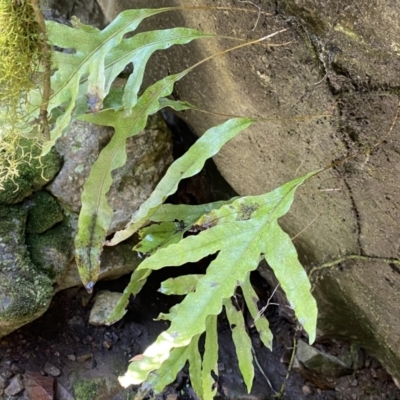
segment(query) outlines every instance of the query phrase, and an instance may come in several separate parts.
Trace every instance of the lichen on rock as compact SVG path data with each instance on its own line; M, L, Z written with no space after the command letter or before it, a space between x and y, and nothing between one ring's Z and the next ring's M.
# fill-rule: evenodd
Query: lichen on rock
M61 160L58 154L53 150L44 157L40 157L41 149L37 141L21 138L15 148L14 158L19 162L15 165L10 165L8 159L4 159L4 154L0 154L0 174L8 168L16 168L16 172L14 178L10 178L4 181L0 187L0 204L15 204L21 201L33 192L38 190L50 181L55 176L59 169L61 164Z

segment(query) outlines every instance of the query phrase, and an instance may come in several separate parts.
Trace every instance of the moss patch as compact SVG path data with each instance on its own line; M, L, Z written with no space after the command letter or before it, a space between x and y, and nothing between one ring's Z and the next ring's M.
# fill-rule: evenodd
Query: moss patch
M74 393L76 400L94 400L96 397L96 395L99 385L95 380L91 381L85 381L78 381L74 386Z
M49 230L42 234L28 234L26 240L29 247L30 256L32 261L39 270L43 272L54 281L58 281L60 276L62 276L73 256L73 243L71 230L68 226L60 225Z
M63 221L63 216L60 205L52 195L46 191L40 191L35 193L33 198L30 202L31 206L28 213L28 218L26 228L26 233L42 233L53 227L57 223Z

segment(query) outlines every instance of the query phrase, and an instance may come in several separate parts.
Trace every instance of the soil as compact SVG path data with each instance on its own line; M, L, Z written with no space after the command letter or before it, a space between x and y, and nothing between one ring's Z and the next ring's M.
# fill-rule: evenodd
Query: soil
M168 276L176 274L176 270L167 269L161 273L155 274L142 291L129 305L129 311L123 320L110 327L89 325L88 320L93 298L87 304L88 298L84 289L75 288L64 291L56 295L50 308L42 317L1 340L0 345L0 381L6 389L14 376L22 377L24 390L14 396L0 397L6 399L51 399L62 400L74 398L78 400L97 399L124 399L133 398L137 388L122 389L118 384L116 377L124 373L130 359L144 350L166 326L166 321L154 321L160 312L166 312L179 299L157 293L160 282ZM229 327L224 317L220 317L219 326L220 356L219 360L218 399L273 399L274 391L278 392L285 382L284 399L292 400L303 399L400 399L400 393L389 376L376 361L361 351L360 362L353 374L338 379L330 390L321 390L313 383L305 379L296 371L292 371L286 381L288 353L292 345L296 326L281 318L277 309L271 307L267 315L275 335L274 348L272 352L262 346L256 332L251 332L253 345L259 365L255 367L256 374L252 395L247 395L238 369ZM198 399L191 387L187 372L185 368L178 376L175 382L166 388L156 399ZM40 397L28 394L27 389L35 373L39 376L49 378L56 388L54 396ZM97 285L96 290L122 291L128 282L128 276L115 281L101 282ZM318 346L331 354L337 355L349 348L344 342L332 341ZM86 381L88 386L108 382L101 391L94 390L91 394L81 392ZM258 291L266 302L269 291L262 283L259 275L255 274L254 280L258 281ZM41 388L46 386L36 378L34 384Z

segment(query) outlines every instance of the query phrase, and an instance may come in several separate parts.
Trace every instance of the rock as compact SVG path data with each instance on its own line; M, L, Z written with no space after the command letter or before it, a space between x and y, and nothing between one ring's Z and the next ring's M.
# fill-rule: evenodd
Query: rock
M119 293L107 291L99 291L95 297L95 301L90 313L89 319L89 323L93 325L104 325L108 317L114 309L118 302L122 298L122 293Z
M39 373L33 372L27 372L24 376L24 384L26 392L28 398L34 400L54 400L54 392L53 388L54 384L54 380L52 377L44 376Z
M130 219L132 214L149 196L172 161L170 133L164 122L158 114L149 119L148 125L143 133L128 139L127 144L127 162L123 167L113 172L113 183L107 197L114 211L114 216L109 231L111 233L123 228ZM89 174L91 167L101 150L109 141L113 132L112 128L93 125L75 120L71 125L69 131L57 141L56 148L64 159L64 164L59 174L48 187L50 191L60 202L66 210L75 213L79 213L81 205L80 198L83 190L83 186Z
M55 366L49 362L46 362L43 368L44 372L49 375L55 377L56 377L60 376L61 372L60 369Z
M18 205L8 206L0 206L0 337L4 336L14 330L26 323L42 315L47 308L53 295L52 283L49 277L43 273L31 262L25 241L25 226L27 215L27 209Z
M29 202L29 209L26 227L26 232L38 234L42 233L50 229L57 223L62 221L64 217L60 206L51 194L46 191L40 191L35 193Z
M71 394L67 391L67 389L58 382L57 381L56 390L56 399L59 400L74 400L74 399Z
M18 166L18 176L13 180L9 180L4 183L4 188L0 192L0 205L19 203L33 192L38 190L50 181L58 171L60 167L60 158L56 152L52 151L45 156L38 159L41 152L40 147L30 140L26 139L21 139L20 147L23 160Z
M60 285L69 281L67 276L70 265L73 261L74 254L73 239L73 230L69 227L67 223L63 223L41 234L36 233L27 235L26 241L28 245L30 255L33 262L39 269L47 274L52 280L52 282ZM73 285L67 287L75 286Z
M76 361L81 364L83 364L88 361L92 359L93 358L93 354L91 353L85 353L87 354L82 354L78 356L77 355Z
M331 355L318 350L304 342L303 340L299 340L297 346L296 357L300 365L313 374L322 380L326 378L331 380L339 377L351 374L353 370L341 360Z
M291 237L302 231L301 235L294 241L304 265L317 264L348 254L364 254L387 258L398 258L400 206L400 189L395 171L400 168L400 155L397 124L388 136L399 102L397 91L400 83L400 27L397 16L400 12L400 2L362 0L346 4L340 0L281 0L278 6L275 0L265 0L262 9L275 17L262 16L255 29L256 14L237 11L177 11L161 14L145 23L148 30L174 26L201 27L202 31L248 38L259 38L282 29L288 30L272 39L273 43L292 42L287 46L272 48L261 46L247 48L213 60L197 69L176 85L180 98L195 104L199 108L221 113L271 117L267 122L256 124L226 145L215 158L218 168L231 186L242 196L267 192L298 175L317 169L346 154L366 150L382 140L381 144L370 154L361 155L313 179L301 195L297 195L289 216L279 221ZM400 285L398 268L379 262L354 262L346 264L344 273L333 269L324 273L324 279L317 283L314 291L320 311L318 326L321 334L350 338L376 357L400 385L400 350L397 339L400 328L400 303L396 300ZM207 40L172 48L153 57L148 82L179 71L229 46L224 42ZM147 0L128 1L97 0L110 21L123 9L147 7ZM199 134L221 121L212 114L185 112L184 117ZM312 119L301 122L295 116L324 114L327 109L333 111L333 117ZM159 0L152 2L153 7L185 5L183 0ZM339 188L329 204L319 188ZM215 5L209 0L196 0L191 5Z
M106 400L113 399L122 389L115 375L110 374L110 376L107 376L90 379L83 379L76 381L73 388L74 394L75 399L87 399ZM126 398L126 391L125 396Z
M60 166L60 158L54 150L42 159L43 169L39 168L38 159L32 159L30 167L24 166L16 183L19 188L6 182L5 190L0 192L0 338L38 317L47 309L53 294L57 291L79 285L81 281L73 258L74 254L73 238L76 232L82 186L89 173L91 165L112 135L110 128L101 128L75 121L67 134L58 141L57 148L64 159L64 164L56 179L47 187L62 204L63 209L50 193L46 191L37 192L22 204L9 206L1 204L19 202L53 178ZM156 115L151 118L144 132L127 141L128 160L125 166L113 173L115 181L109 194L109 202L115 211L115 215L110 232L123 227L143 201L148 198L172 160L170 133L160 116ZM104 250L101 260L101 269L99 279L114 279L131 272L136 268L140 260L132 250L132 240L118 246ZM35 157L39 150L35 147L32 152Z
M21 392L23 389L24 391L24 387L22 379L20 375L16 375L16 376L12 378L9 385L5 388L4 393L8 396L14 396Z

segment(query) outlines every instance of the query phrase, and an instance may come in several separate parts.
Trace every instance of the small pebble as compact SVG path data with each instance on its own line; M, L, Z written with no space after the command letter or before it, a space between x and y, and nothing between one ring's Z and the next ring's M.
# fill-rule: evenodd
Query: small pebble
M7 380L4 377L0 376L0 389L4 389L5 388L7 384Z
M71 354L66 357L71 361L76 361L76 356L73 354Z
M358 381L357 380L353 380L351 383L351 386L354 387L358 386Z
M11 371L15 374L19 374L25 372L15 363L13 363L10 368Z
M113 344L112 341L108 340L104 340L102 344L105 349L109 350L111 349Z
M305 385L302 388L303 394L306 396L310 395L312 392L311 388L309 386Z
M48 362L46 362L44 366L44 370L47 374L51 376L56 377L60 376L61 372L59 368L58 368L52 364Z
M91 359L92 359L93 355L90 353L86 353L88 354L85 354L77 356L77 362L82 364Z
M15 377L11 379L10 383L4 391L4 392L6 395L7 396L14 396L21 392L24 388L21 376L20 375L16 375Z

